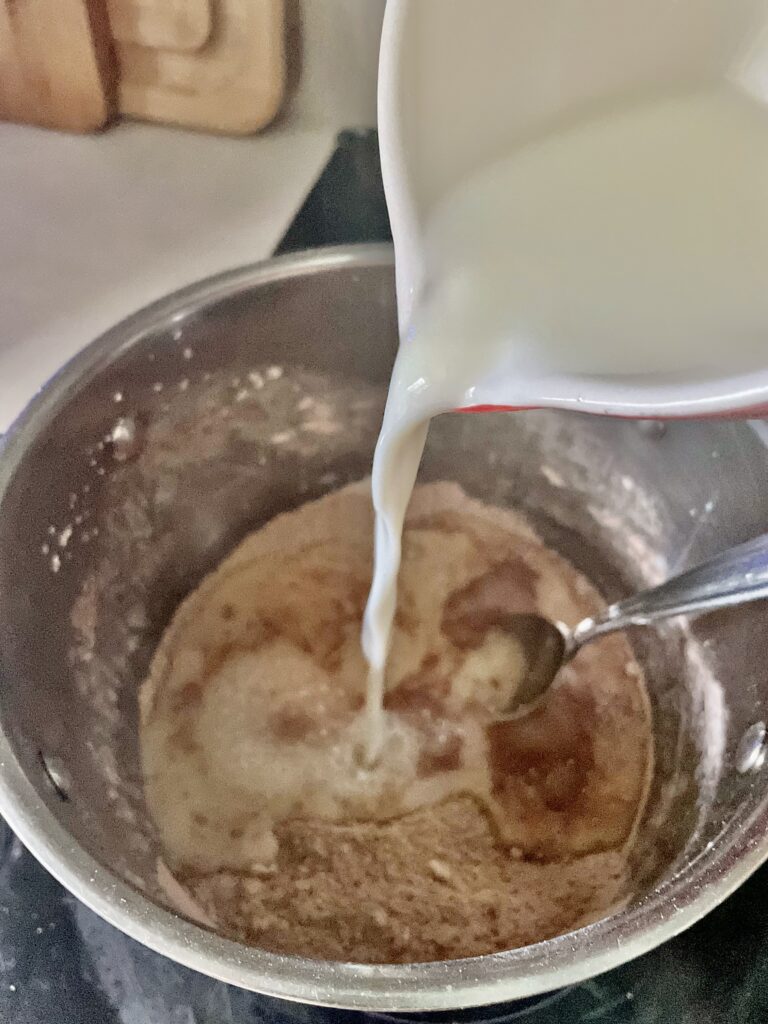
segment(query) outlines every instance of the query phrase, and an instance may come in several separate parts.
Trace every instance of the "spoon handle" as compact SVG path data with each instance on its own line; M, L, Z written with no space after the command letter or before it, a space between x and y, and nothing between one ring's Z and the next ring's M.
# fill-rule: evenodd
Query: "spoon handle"
M753 540L732 548L704 563L656 587L609 606L601 615L583 621L574 629L567 642L566 656L571 657L583 645L598 636L620 630L632 625L645 625L678 615L691 615L737 605L768 597L768 533Z

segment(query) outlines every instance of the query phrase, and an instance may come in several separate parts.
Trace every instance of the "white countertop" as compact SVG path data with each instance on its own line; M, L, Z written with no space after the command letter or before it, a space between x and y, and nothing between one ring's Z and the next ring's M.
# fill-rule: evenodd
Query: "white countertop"
M222 139L150 126L125 124L99 137L74 137L23 127L0 124L0 432L6 428L37 388L75 352L128 314L184 285L211 274L269 256L333 150L336 131L285 126L251 139Z
M147 125L121 124L99 136L70 136L22 126L0 124L0 430L5 430L36 390L74 353L127 315L178 288L215 273L267 257L273 251L332 152L339 129L374 124L377 48L384 0L303 0L304 56L301 83L288 114L264 133L248 139L230 139Z

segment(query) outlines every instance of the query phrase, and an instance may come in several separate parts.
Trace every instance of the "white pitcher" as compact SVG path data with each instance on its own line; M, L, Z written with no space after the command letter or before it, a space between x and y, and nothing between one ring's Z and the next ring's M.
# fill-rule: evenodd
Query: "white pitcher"
M388 0L382 40L379 94L379 124L383 172L395 243L400 324L404 331L424 279L423 252L425 225L433 209L456 185L546 127L576 116L581 109L630 97L678 92L727 81L761 102L768 102L768 3L763 0L411 0ZM657 373L628 379L597 375L553 380L537 406L575 407L583 411L642 417L678 417L768 414L768 334L763 368L729 375L727 364L728 338L723 338L723 372L671 376Z

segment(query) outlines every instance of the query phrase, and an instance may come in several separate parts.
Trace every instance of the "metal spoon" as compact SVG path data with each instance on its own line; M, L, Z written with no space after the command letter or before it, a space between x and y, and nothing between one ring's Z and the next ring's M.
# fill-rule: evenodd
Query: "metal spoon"
M510 706L500 715L500 719L516 718L523 714L549 690L561 668L571 660L583 646L600 637L633 626L642 626L679 615L695 615L768 597L768 533L753 540L730 549L699 566L669 580L661 585L609 606L597 617L584 619L572 630L534 614L500 616L494 624L520 639L528 656L527 673Z

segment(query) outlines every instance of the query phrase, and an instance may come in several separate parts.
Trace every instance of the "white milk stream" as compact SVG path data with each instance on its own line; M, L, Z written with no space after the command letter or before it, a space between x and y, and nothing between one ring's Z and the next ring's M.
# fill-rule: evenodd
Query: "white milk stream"
M384 687L386 662L396 602L403 522L425 443L430 418L457 408L485 406L532 407L547 405L555 382L571 379L577 402L579 382L597 374L620 382L646 375L681 376L747 372L768 362L768 110L739 92L725 86L684 95L638 100L534 139L459 184L429 214L424 233L424 283L397 357L373 470L373 499L376 512L375 571L363 628L363 645L370 667L367 707L369 761L377 759L385 739Z

